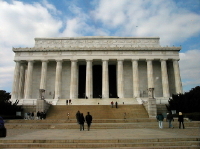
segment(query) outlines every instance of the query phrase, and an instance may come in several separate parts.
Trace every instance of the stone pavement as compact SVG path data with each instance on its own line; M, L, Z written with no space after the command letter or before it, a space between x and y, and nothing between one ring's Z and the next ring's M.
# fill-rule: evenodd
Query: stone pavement
M157 128L149 129L150 128L136 129L92 129L92 126L90 131L84 130L86 131L81 131L77 129L8 129L7 132L7 137L3 138L0 138L0 139L9 140L66 140L66 139L70 140L89 139L87 140L98 139L142 139L163 138L188 138L193 137L200 138L200 128L192 128L180 129L176 128L172 129L166 128L161 129Z

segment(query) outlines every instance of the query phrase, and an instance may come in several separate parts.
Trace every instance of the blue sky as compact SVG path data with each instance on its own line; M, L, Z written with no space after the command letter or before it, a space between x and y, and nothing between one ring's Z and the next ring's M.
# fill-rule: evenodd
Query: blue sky
M180 62L179 60L182 82L184 91L188 91L192 88L200 84L200 12L200 0L118 0L39 0L0 0L0 89L11 92L12 86L14 68L15 64L13 60L15 55L12 51L12 47L34 47L34 37L55 37L100 36L106 36L151 37L159 36L161 46L182 46L182 50L180 52Z

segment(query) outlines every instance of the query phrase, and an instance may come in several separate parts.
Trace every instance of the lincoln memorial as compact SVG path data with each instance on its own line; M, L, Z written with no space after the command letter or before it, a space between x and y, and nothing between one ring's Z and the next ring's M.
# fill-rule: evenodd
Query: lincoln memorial
M182 93L182 87L179 66L179 52L182 47L176 47L160 46L160 37L127 37L105 36L86 36L84 37L43 38L35 38L35 47L12 48L15 54L15 66L11 100L15 101L16 99L23 100L32 100L40 98L41 91L44 91L43 96L44 99L56 105L59 100L68 99L84 100L89 99L98 99L105 100L111 98L127 99L148 98L149 89L153 89L153 94L154 98L165 99L176 93Z

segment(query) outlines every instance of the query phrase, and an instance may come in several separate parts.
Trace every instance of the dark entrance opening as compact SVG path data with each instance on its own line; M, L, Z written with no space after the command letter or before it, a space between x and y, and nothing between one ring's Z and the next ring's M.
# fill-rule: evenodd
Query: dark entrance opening
M117 85L116 81L117 83L116 78L116 65L110 65L108 66L109 70L109 98L116 98L117 96Z
M79 74L78 89L78 98L85 98L85 94L86 82L86 65L79 65Z
M102 97L102 65L94 65L93 68L93 98L100 98L101 95Z

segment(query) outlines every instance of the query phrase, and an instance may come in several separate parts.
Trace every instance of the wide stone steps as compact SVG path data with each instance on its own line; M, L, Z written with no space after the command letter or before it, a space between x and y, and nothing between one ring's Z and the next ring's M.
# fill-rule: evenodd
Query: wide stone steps
M68 140L70 139L64 140L0 140L0 148L134 148L141 148L139 147L146 148L177 148L195 148L195 149L199 148L199 144L200 138L162 138L160 139L108 139L100 139L86 140L88 139L80 140L82 139L76 140Z
M10 121L6 121L5 126L9 129L34 129L79 129L79 125L76 122L76 120L64 120L62 121L60 120L56 122L57 121L43 120L8 120ZM107 120L94 120L91 127L93 129L127 129L146 128L158 128L158 122L155 121L157 120L149 119L144 119L140 121L139 118L137 122L135 119L135 122L130 120L117 120L113 121ZM197 127L197 129L200 125L200 122L198 121L194 122L186 122L184 123L186 128L193 128ZM168 122L163 122L163 124L164 128L168 128ZM173 122L173 126L176 128L178 128L178 122ZM85 126L86 128L86 124L85 122Z
M142 105L136 104L138 105L119 105L118 108L111 108L111 106L109 105L61 105L51 106L47 114L47 119L67 119L67 113L70 113L70 119L75 119L76 112L79 110L79 111L85 115L88 113L86 112L90 112L93 117L93 119L120 119L124 118L124 113L126 113L126 117L127 119L140 118L148 118L148 114L145 109L143 105Z

